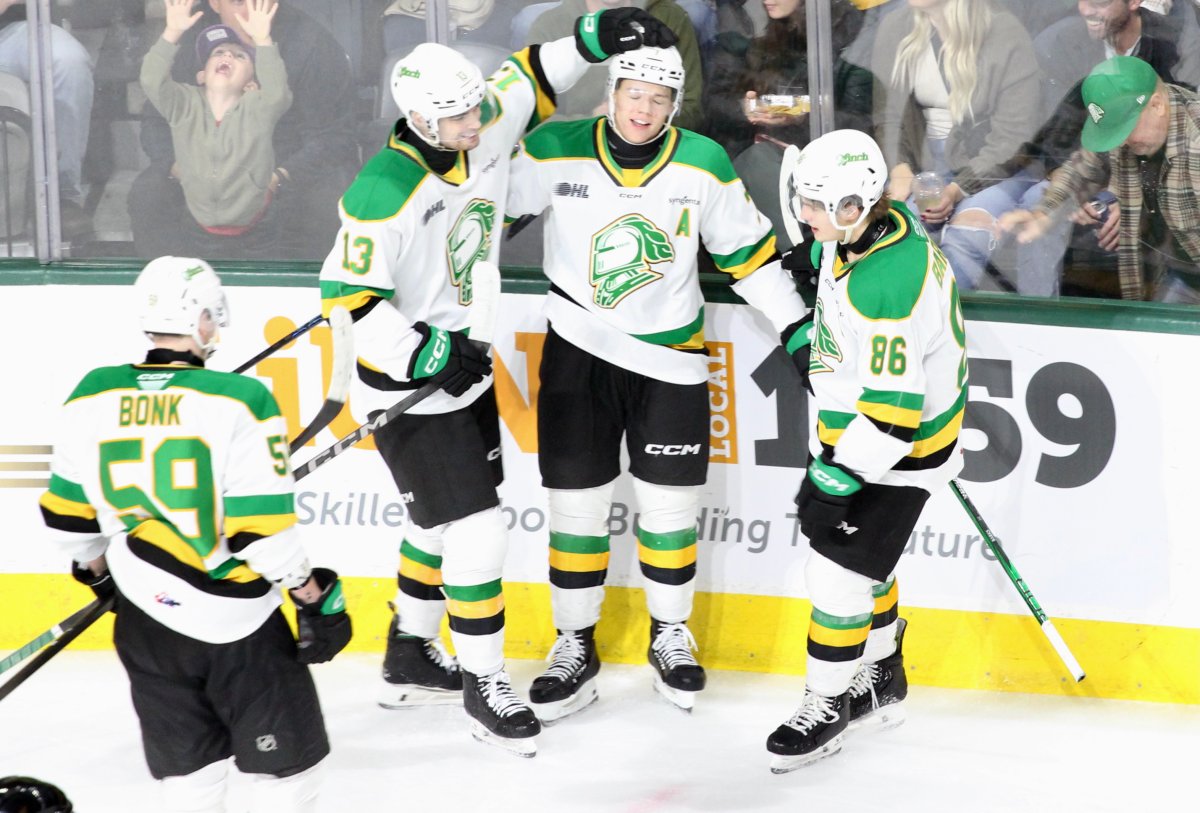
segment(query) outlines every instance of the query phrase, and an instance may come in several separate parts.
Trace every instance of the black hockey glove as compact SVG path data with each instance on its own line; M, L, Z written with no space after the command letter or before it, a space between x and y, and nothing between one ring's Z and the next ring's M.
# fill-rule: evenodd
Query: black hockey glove
M110 572L106 569L101 575L96 575L87 567L72 560L72 576L81 583L87 586L93 591L97 598L103 601L115 595L115 585Z
M852 472L833 462L831 454L827 452L811 462L796 498L801 529L810 542L821 541L835 542L848 540L846 535L854 531L845 524L852 502L864 485L864 481Z
M578 18L575 29L575 39L577 50L588 62L599 63L616 54L638 49L644 45L665 48L675 45L679 39L672 30L645 10L633 7L622 7L589 13Z
M348 644L352 635L351 621L345 607L345 601L341 585L336 572L326 568L314 568L311 575L323 592L315 602L306 604L298 600L293 592L292 597L295 604L298 633L298 661L307 664L322 663L330 660Z
M463 332L446 330L417 321L412 328L422 335L422 342L413 356L408 375L411 380L429 379L450 395L457 398L492 372L492 362L485 348L469 340Z
M790 325L781 334L781 342L800 375L804 387L811 395L813 391L810 380L810 364L812 335L814 327L814 313L811 309L805 317Z

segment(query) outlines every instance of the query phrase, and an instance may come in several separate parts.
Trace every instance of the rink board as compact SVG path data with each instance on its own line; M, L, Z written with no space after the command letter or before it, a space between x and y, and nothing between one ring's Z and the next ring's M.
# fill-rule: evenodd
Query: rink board
M1187 590L1200 576L1200 554L1194 541L1200 507L1189 492L1200 447L1191 417L1191 380L1179 380L1200 352L1200 338L1189 331L1025 324L994 317L975 320L967 307L972 389L964 448L964 485L1090 675L1080 687L1070 683L1015 591L948 490L932 498L899 568L903 613L915 623L905 653L914 682L932 685L1086 694L1199 704L1200 609ZM706 664L719 668L788 672L802 671L808 610L802 576L808 547L795 522L792 499L801 476L807 440L807 403L768 325L743 305L708 304L712 421L711 473L700 502L698 600L693 622ZM117 286L6 286L0 309L0 345L9 349L4 372L21 397L4 398L0 440L0 507L4 516L0 593L23 611L0 620L0 647L17 647L86 601L87 593L60 576L62 564L44 542L35 499L46 477L57 406L88 368L140 358L146 345L130 324L127 290ZM551 630L546 574L546 506L537 471L534 391L545 327L538 296L506 293L496 345L497 391L505 432L504 512L511 530L506 579L509 656L541 657L549 647ZM347 575L358 649L379 650L406 515L386 472L367 442L297 485L297 511L312 558ZM645 656L645 613L634 552L632 491L620 483L613 515L609 598L599 636L606 659L633 662ZM233 324L212 367L228 370L318 311L314 289L230 287ZM317 411L330 361L328 329L322 327L259 365L254 372L275 391L293 433ZM363 420L353 402L310 449L322 448ZM103 626L79 645L106 646Z

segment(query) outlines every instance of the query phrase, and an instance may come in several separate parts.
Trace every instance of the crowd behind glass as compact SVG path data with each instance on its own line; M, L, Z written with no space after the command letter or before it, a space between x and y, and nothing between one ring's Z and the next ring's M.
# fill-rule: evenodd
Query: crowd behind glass
M267 204L232 225L206 225L194 190L181 189L179 155L188 135L148 100L146 58L165 31L165 0L53 0L45 13L28 14L27 0L0 1L0 256L34 256L36 227L56 201L61 235L55 255L74 259L138 258L180 253L215 259L317 261L326 255L338 228L337 200L364 160L384 144L396 111L385 81L397 59L428 38L446 41L490 74L511 51L568 34L571 22L583 11L637 3L675 30L687 74L683 106L674 123L710 136L727 150L757 207L775 223L782 249L790 246L778 202L778 171L785 146L811 140L816 106L834 127L860 129L876 136L892 169L888 193L914 206L951 261L962 288L1040 296L1080 296L1186 302L1200 301L1200 268L1190 254L1200 214L1193 189L1162 196L1161 203L1192 208L1183 218L1159 216L1159 188L1173 161L1200 161L1200 156L1136 156L1142 174L1138 255L1146 283L1139 291L1120 284L1117 237L1124 200L1106 179L1071 182L1067 205L1057 207L1036 240L1016 240L1021 210L1038 210L1056 176L1080 148L1080 131L1089 114L1079 90L1084 77L1109 56L1127 54L1143 58L1177 93L1192 120L1200 120L1200 105L1192 93L1200 82L1200 0L566 0L534 3L502 0L281 0L271 31L286 72L292 102L273 125L273 169L236 180L262 189ZM175 82L195 85L203 79L196 33L246 11L246 0L195 0L203 16L166 55ZM45 87L53 93L54 127L32 118L28 16L48 27ZM559 117L604 115L604 68L599 66L559 99ZM505 265L538 266L542 235L536 223L503 245ZM55 173L36 169L33 131L40 126L50 139ZM34 196L45 175L57 175L57 196ZM814 69L827 42L833 72ZM811 20L823 42L810 41ZM1099 156L1104 168L1115 152Z

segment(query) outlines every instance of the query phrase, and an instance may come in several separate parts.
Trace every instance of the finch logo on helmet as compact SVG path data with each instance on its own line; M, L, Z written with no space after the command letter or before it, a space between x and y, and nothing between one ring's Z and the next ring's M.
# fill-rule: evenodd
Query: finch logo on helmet
M398 74L402 77L406 77L416 79L421 79L421 74L419 70L415 70L402 66Z
M190 280L198 275L203 273L204 268L200 266L195 266L188 268L185 272L185 278Z
M622 216L592 237L591 263L589 280L594 289L593 300L601 308L613 308L624 298L635 291L662 278L662 274L652 270L652 264L674 260L675 253L667 233L639 214Z
M488 258L492 241L492 231L496 218L496 203L477 197L468 203L451 230L447 239L447 257L451 284L458 289L458 300L461 305L470 305L473 299L470 271L475 262Z
M845 166L851 163L860 162L869 160L869 156L865 153L844 153L839 157L838 166Z

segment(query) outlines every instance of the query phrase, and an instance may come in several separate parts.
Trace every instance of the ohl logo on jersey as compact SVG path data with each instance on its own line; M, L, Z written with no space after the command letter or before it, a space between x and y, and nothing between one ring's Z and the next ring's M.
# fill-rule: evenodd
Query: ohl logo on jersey
M593 300L599 307L611 309L632 292L661 278L663 274L653 271L651 265L675 259L675 253L667 234L640 214L629 214L618 219L593 236L589 280L594 289Z
M447 237L447 258L451 284L458 289L458 300L461 305L471 305L473 298L470 272L475 262L487 258L492 240L492 231L496 217L496 204L492 201L476 197L465 206Z

